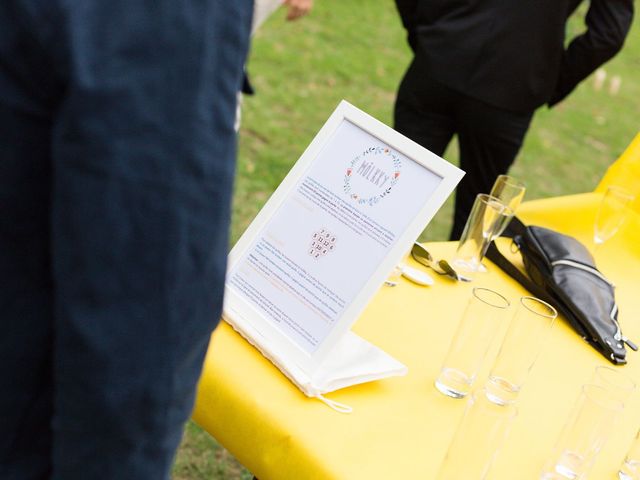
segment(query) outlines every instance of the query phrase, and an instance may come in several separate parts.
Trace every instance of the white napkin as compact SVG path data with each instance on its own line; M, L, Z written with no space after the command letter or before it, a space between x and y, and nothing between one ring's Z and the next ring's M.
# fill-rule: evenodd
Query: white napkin
M244 332L229 319L224 318L229 324L253 345L308 397L316 398L322 401L333 409L342 413L351 413L352 407L325 398L324 394L347 387L394 376L402 376L407 374L409 368L379 348L350 331L343 335L311 378L294 363L285 361L266 346L258 344L248 332Z

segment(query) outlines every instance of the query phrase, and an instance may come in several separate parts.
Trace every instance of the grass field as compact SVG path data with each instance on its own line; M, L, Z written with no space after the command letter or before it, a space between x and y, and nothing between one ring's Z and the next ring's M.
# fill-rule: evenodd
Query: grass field
M284 21L282 12L277 12L254 38L249 68L258 95L245 101L239 147L238 169L235 189L232 242L238 238L303 151L341 99L346 99L390 126L396 88L411 57L393 1L371 0L317 0L314 11L307 17L291 24ZM602 89L596 91L593 78L589 78L564 102L552 110L542 108L537 112L523 148L510 173L526 181L527 189L526 199L530 199L589 191L593 189L609 164L617 157L640 129L640 21L637 16L623 52L605 66L607 79ZM177 480L224 480L251 479L251 475L238 464L233 457L193 423L189 423L175 464L173 478ZM448 234L452 207L451 198L422 234L421 240L445 240ZM582 14L573 19L569 26L568 38L583 30ZM621 88L617 94L609 93L610 79L615 76L621 77ZM453 144L445 156L450 162L457 163L457 150Z

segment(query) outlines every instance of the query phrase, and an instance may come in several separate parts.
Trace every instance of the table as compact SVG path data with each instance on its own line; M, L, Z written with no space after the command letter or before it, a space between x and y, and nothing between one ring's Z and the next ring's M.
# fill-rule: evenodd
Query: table
M434 479L465 407L465 401L447 398L432 386L473 286L487 286L514 300L527 292L488 261L489 272L478 276L472 284L457 283L440 276L433 287L420 287L404 280L396 287L382 287L354 326L354 331L409 366L409 375L352 387L326 396L355 408L351 415L336 413L317 400L306 398L293 384L223 321L213 335L200 384L193 418L261 480L282 479ZM559 318L518 399L519 414L489 476L493 479L536 479L583 384L588 381L595 365L610 365ZM620 308L620 321L624 334L640 344L640 290L636 278L640 271L640 216L634 214L618 235L602 246L595 257L601 270L617 285L616 295ZM523 203L518 215L527 223L546 226L573 235L590 246L593 219L601 194L591 193ZM640 391L635 392L625 409L615 435L602 450L592 475L596 479L613 479L640 422ZM640 352L628 351L629 364L621 368L640 384ZM426 245L436 257L451 257L456 245L450 241Z

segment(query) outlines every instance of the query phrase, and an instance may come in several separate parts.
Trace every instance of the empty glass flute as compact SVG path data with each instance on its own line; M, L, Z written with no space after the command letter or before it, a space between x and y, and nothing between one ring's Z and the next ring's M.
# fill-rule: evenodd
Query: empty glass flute
M493 239L498 228L502 226L506 219L513 217L513 211L497 198L487 194L478 194L468 218L457 248L452 264L454 269L469 278L473 278L478 270L489 245Z
M595 217L594 228L594 252L602 244L615 235L624 222L628 212L628 205L634 200L634 196L621 187L615 186L609 186L605 192Z
M496 179L490 193L490 195L498 199L511 210L506 211L511 214L502 215L501 223L497 227L494 233L494 238L502 234L518 208L524 196L526 188L522 182L515 178L509 175L499 175Z
M640 480L640 429L634 438L632 443L618 472L618 476L620 480Z
M455 398L463 398L469 393L502 320L510 304L506 298L495 291L485 288L475 287L472 291L472 295L465 311L460 321L439 375L435 382L436 388L445 395Z
M541 480L554 480L563 479L574 480L586 478L603 446L615 428L615 420L624 407L623 403L609 389L596 385L588 384L583 386L578 401L568 419L541 476Z
M470 398L466 407L464 415L457 429L438 474L437 480L478 480L485 479L506 438L517 413L515 405L500 406L490 401L486 396L484 390L476 390Z
M515 402L516 398L537 358L557 315L555 308L542 300L529 296L525 296L521 299L509 324L508 329L489 375L486 387L488 398L497 403L506 404Z

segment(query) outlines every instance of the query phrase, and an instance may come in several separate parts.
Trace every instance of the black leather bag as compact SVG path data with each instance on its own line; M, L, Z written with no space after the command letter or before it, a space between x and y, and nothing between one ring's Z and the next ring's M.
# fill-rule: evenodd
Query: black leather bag
M584 245L574 238L546 228L535 226L526 226L518 219L514 217L503 235L513 239L513 243L520 251L526 271L526 275L506 258L492 242L486 256L513 278L520 283L535 296L553 305L569 322L579 335L613 363L618 364L626 364L626 353L625 344L636 351L637 346L622 334L617 318L618 310L614 294L614 286L595 266L593 258Z

